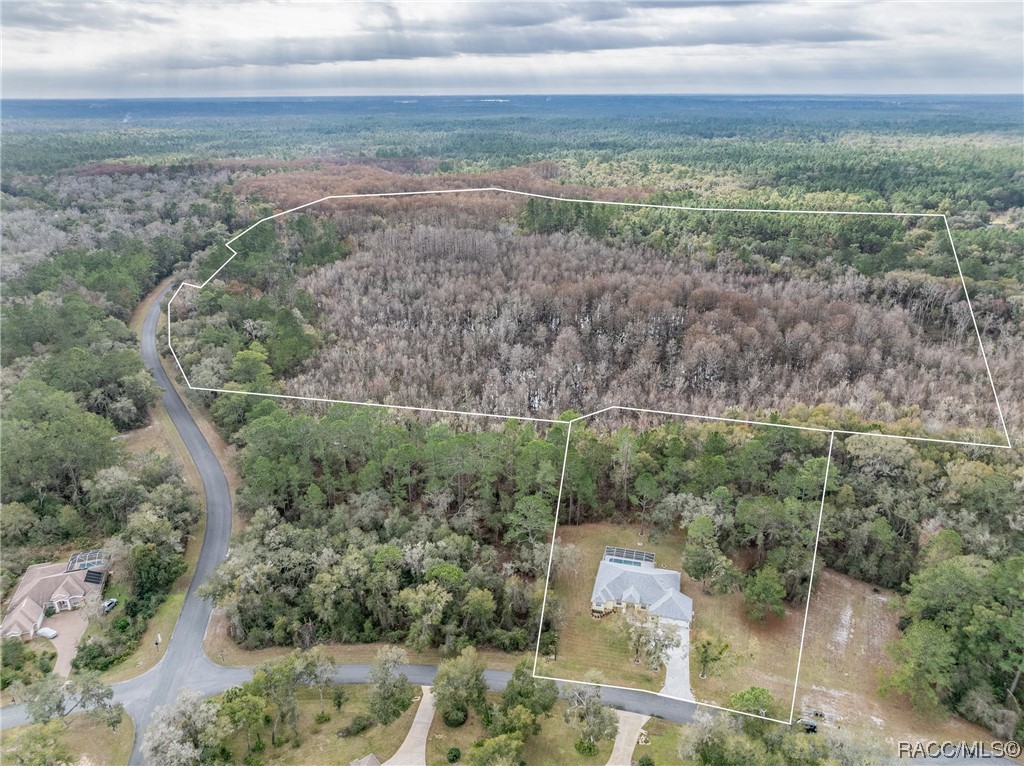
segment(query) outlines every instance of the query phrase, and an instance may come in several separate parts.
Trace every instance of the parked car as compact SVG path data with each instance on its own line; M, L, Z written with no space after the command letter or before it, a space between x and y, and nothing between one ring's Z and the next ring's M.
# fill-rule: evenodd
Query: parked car
M49 639L57 638L58 632L52 628L48 627L41 627L36 631L36 635Z
M104 600L103 605L103 613L106 614L114 609L118 603L118 599L114 598Z
M805 733L817 733L818 727L818 723L806 717L800 717L797 722L797 726L802 726Z

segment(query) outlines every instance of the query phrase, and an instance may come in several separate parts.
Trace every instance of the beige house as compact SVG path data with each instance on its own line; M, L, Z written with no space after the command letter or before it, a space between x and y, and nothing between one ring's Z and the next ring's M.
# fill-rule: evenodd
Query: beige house
M47 609L59 612L77 608L90 593L101 592L106 575L107 559L99 549L75 554L65 563L30 565L22 577L11 600L11 606L0 627L0 638L19 637L26 640L31 639L42 624Z

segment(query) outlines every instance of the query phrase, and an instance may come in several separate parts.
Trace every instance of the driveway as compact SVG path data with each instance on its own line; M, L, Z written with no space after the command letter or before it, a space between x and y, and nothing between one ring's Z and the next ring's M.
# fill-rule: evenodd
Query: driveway
M58 636L52 640L40 639L52 643L58 655L52 672L67 678L71 671L71 663L77 653L79 643L88 626L88 621L83 610L72 610L58 613L44 620L43 625L58 631Z
M690 685L689 645L690 639L689 627L684 623L672 620L662 620L663 623L674 623L678 628L682 641L679 647L670 650L668 659L666 663L666 675L665 684L659 693L679 699L688 700L694 700Z
M431 724L434 714L434 704L431 687L427 686L422 686L422 697L410 730L401 746L395 755L382 766L426 766L426 745Z
M618 732L608 761L606 766L631 766L633 753L637 743L639 733L650 717L646 715L616 710L618 718Z

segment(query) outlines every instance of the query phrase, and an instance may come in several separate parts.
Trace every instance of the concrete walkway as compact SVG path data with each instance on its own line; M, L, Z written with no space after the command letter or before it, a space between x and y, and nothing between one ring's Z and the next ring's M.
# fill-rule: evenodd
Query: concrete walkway
M392 758L385 762L382 766L426 766L426 745L431 724L434 714L434 703L431 688L425 685L422 689L422 697L410 730L398 751Z
M650 717L646 715L616 710L619 721L618 733L607 766L631 766L633 753L639 733Z

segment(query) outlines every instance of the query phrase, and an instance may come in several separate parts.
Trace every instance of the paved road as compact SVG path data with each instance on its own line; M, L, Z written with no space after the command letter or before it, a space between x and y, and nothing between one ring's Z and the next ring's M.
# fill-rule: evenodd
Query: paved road
M116 700L122 702L135 723L135 741L129 764L143 764L140 748L142 736L156 707L173 703L181 689L189 688L207 697L251 678L251 669L222 667L208 659L203 651L203 640L212 610L211 603L196 596L195 592L226 554L231 530L231 495L225 475L213 451L164 372L156 346L156 330L162 300L169 291L169 286L153 304L144 321L141 346L143 360L163 391L163 404L197 466L203 483L207 506L206 532L195 574L164 657L155 667L134 679L113 685ZM689 722L697 708L695 704L670 699L648 692L607 688L602 690L603 701L619 709L678 722ZM360 664L341 666L333 677L337 683L364 683L370 666ZM403 668L411 682L423 686L433 685L436 666L412 665ZM23 705L4 708L0 714L0 729L28 723ZM510 677L508 672L489 670L484 672L489 688L502 691ZM968 763L962 759L927 759L926 763ZM1014 764L1008 759L985 760L985 764Z
M140 744L142 735L156 707L172 703L183 687L195 688L195 678L209 674L210 668L202 667L205 662L212 666L203 654L203 641L213 604L195 596L195 590L203 583L226 554L231 530L232 511L231 494L226 477L215 454L169 380L161 364L156 342L156 331L162 301L170 290L170 285L152 305L144 320L141 343L143 361L163 390L162 402L194 461L200 474L206 499L206 531L195 573L185 599L182 611L169 642L167 652L159 664L143 676L148 692L130 709L137 728L131 763L141 763Z

